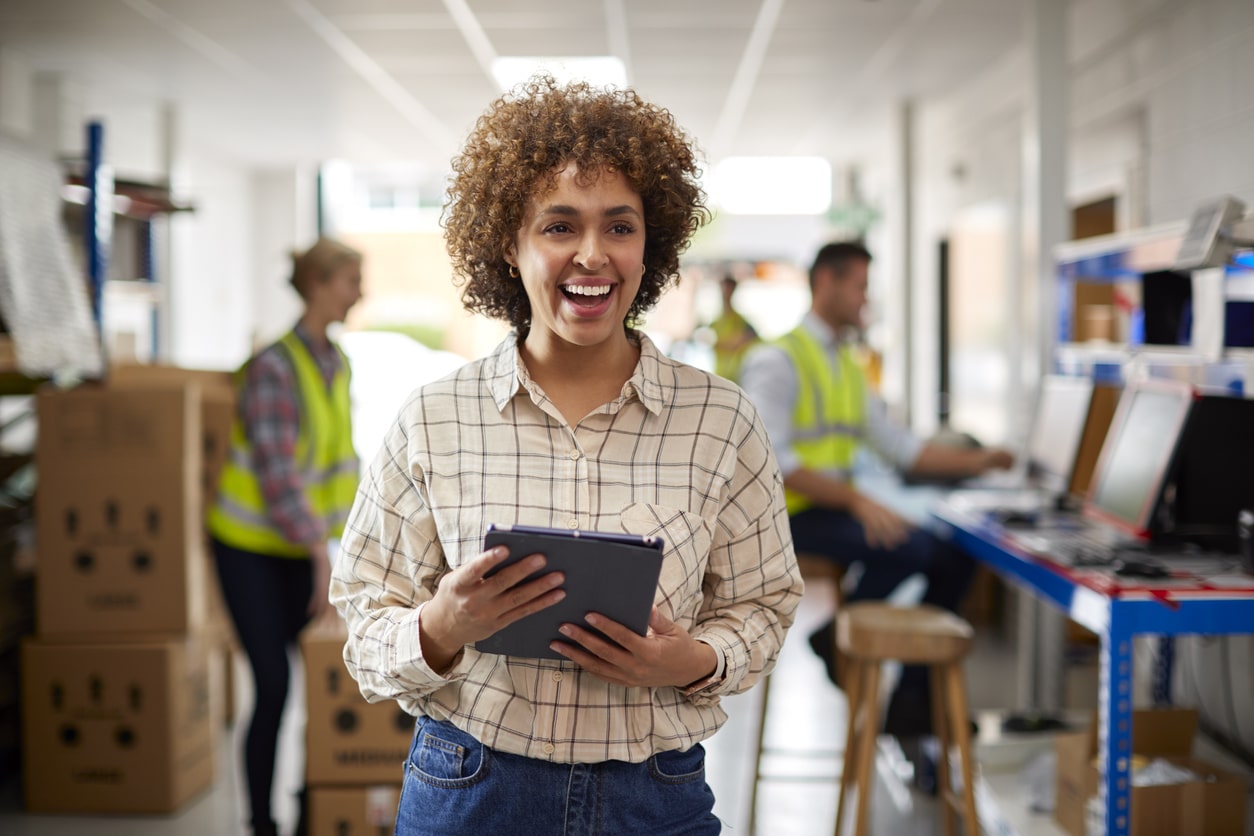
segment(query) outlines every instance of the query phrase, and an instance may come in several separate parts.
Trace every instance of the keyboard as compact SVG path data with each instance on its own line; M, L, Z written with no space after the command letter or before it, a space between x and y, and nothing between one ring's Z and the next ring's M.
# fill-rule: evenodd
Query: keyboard
M1091 525L1082 523L1076 527L1053 528L1008 532L1008 537L1018 547L1030 553L1050 560L1061 565L1078 567L1110 565L1115 559L1128 553L1144 551L1144 544L1116 529L1098 525Z

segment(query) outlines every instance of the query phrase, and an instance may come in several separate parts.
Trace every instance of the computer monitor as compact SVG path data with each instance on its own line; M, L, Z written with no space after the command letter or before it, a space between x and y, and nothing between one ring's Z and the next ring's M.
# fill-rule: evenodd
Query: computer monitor
M1065 375L1049 375L1042 379L1025 454L1028 476L1033 483L1055 497L1062 497L1067 494L1081 438L1089 411L1094 385L1091 378Z
M1254 508L1254 400L1238 396L1204 394L1195 400L1181 438L1176 463L1167 484L1162 505L1156 516L1155 538L1169 543L1190 544L1209 550L1236 553L1239 546L1238 516L1243 509Z
M1148 380L1131 384L1124 389L1101 450L1084 504L1084 515L1106 521L1138 538L1149 539L1155 512L1175 459L1180 437L1195 398L1194 389L1187 384L1171 381Z

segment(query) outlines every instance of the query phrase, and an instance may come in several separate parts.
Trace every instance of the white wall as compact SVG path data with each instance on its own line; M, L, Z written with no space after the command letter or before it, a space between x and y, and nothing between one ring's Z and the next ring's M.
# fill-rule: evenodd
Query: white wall
M301 168L253 172L250 204L255 235L252 252L256 271L252 300L255 317L253 339L256 348L277 338L291 328L301 310L299 297L288 283L291 271L291 250L308 248L316 238L316 171Z
M170 219L169 298L169 360L175 364L197 368L234 369L249 357L258 314L253 290L258 282L259 268L254 254L255 236L252 174L199 153L182 154L174 180L176 193L182 195L196 207L192 213L178 213Z

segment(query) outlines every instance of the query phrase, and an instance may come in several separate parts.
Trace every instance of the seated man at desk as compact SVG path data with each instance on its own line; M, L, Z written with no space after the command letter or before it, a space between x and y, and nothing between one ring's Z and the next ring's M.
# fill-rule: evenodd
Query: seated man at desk
M754 348L745 359L740 383L761 413L784 478L791 530L797 552L818 553L845 566L861 563L861 571L846 600L885 599L908 575L923 574L928 584L922 601L955 611L967 590L975 568L972 560L856 489L851 473L859 448L865 443L902 472L925 477L965 477L1013 465L1013 456L1005 450L950 446L920 440L889 417L885 403L871 390L848 337L862 327L871 255L861 243L827 243L818 252L809 273L812 306L800 324L777 341ZM906 668L889 704L884 730L900 738L930 733L931 711L926 668ZM810 637L811 647L825 661L830 678L836 681L832 623L828 623Z

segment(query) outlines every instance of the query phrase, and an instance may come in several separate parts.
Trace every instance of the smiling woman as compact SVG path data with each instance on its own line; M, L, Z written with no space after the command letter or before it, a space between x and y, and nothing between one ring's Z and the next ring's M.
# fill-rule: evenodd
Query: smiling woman
M632 319L653 306L678 273L679 259L691 236L709 217L699 183L698 162L694 148L666 110L643 101L630 90L597 91L585 84L574 83L568 90L587 97L586 107L569 107L573 99L550 78L541 77L520 88L517 97L503 97L482 117L454 165L454 185L443 215L447 245L456 272L466 282L462 298L468 309L505 320L524 334L531 320L527 295L517 283L508 281L510 268L501 251L508 241L512 243L535 196L547 196L568 164L573 164L585 180L606 172L618 172L637 195L645 226L644 273L639 294L629 309Z
M578 810L599 833L720 832L705 774L703 742L727 720L719 700L750 688L774 666L803 588L790 541L780 475L758 414L734 383L666 357L634 326L678 275L678 258L706 213L693 147L666 111L629 92L538 78L492 104L457 157L443 222L466 308L508 321L514 329L493 353L419 389L402 408L363 480L332 580L331 599L349 623L345 662L368 699L393 698L418 719L397 817L397 834L516 830L523 819L531 833L584 831L569 815ZM484 534L491 523L658 536L666 547L646 635L592 612L583 624L563 624L551 646L558 659L499 656L475 646L505 626L563 600L565 578L536 553L494 571L509 555L502 546L484 550Z

